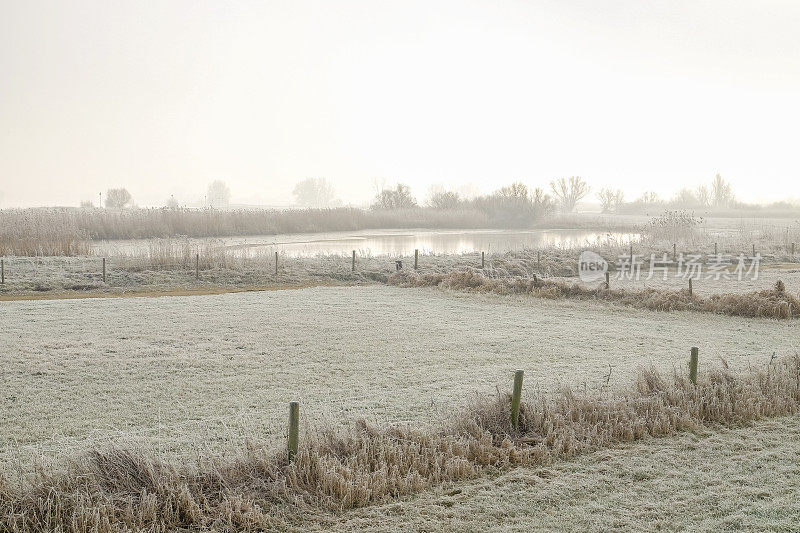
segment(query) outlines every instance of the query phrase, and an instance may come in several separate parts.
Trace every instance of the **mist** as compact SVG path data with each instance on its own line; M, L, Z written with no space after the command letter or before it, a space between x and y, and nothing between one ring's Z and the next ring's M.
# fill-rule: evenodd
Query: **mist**
M676 2L599 4L592 2L471 3L373 2L199 3L113 4L89 1L76 3L8 2L0 6L0 124L0 207L77 205L113 188L126 187L138 206L164 206L171 197L181 205L202 206L209 183L220 179L230 187L232 204L246 206L294 206L294 186L304 178L323 177L331 182L342 205L369 205L375 196L374 180L406 184L421 202L434 185L486 194L516 180L545 190L552 179L581 175L596 189L622 189L630 199L650 190L665 199L684 188L694 189L720 172L745 202L771 202L795 196L800 167L797 158L800 76L800 6L793 2Z

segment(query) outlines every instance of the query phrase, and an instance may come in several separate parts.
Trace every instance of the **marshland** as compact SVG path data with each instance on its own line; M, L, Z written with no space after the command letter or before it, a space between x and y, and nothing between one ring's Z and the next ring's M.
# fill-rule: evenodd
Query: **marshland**
M800 202L798 190L800 7L792 2L481 1L169 2L32 1L0 4L0 533L356 531L797 531L800 527Z

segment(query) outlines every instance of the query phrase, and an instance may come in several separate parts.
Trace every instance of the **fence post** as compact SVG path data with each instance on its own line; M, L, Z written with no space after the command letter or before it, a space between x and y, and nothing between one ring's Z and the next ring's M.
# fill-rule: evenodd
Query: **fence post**
M102 280L105 284L106 281L106 257L102 258Z
M481 254L481 269L484 269L485 265L485 252L482 251Z
M196 279L199 280L199 253L197 253L196 256L195 268L196 274Z
M414 269L417 270L418 268L418 249L415 249L414 260Z
M351 267L352 272L356 272L355 271L356 251L354 249L352 252L352 269Z
M675 261L677 260L676 249L676 245L677 244L673 243L673 261Z
M278 253L279 252L275 251L275 274L277 277L278 273Z
M752 256L755 257L755 245L753 242L752 249Z
M688 284L689 290L689 295L692 296L693 292L693 288L692 279L691 277L688 279L689 285Z
M291 401L289 404L289 420L288 443L288 461L291 463L298 452L299 444L299 401Z
M633 248L633 244L631 241L630 246L630 263L631 267L629 268L633 269L634 259Z
M538 249L537 251L537 272L538 270L541 274L541 253Z
M698 362L698 351L699 351L697 347L692 347L691 350L690 360L689 367L689 376L690 380L693 384L697 384Z
M605 279L606 287L609 288L610 288L610 276L609 272L605 272Z
M4 259L0 259L0 284L4 284L5 282L4 269Z
M793 241L791 244L791 255L794 255L795 253L795 244Z
M718 245L715 241L714 246L714 255L717 256L718 254Z
M524 372L523 370L516 370L514 376L514 380L511 404L511 425L514 430L518 429L519 413Z

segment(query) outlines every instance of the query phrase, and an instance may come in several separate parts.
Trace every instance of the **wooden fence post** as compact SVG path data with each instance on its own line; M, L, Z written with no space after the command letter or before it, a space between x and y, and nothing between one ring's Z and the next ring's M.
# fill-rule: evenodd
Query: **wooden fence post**
M689 376L690 380L693 384L697 384L698 364L698 351L699 351L697 347L692 347L691 350L690 360L689 367Z
M105 284L106 281L106 257L102 258L102 279Z
M538 270L541 274L541 253L538 249L537 251L537 272Z
M677 244L673 243L673 261L675 261L677 260L676 249L676 245Z
M485 252L482 251L481 254L481 269L484 269L485 265Z
M199 280L199 253L197 253L196 256L195 268L196 274L196 279Z
M630 246L630 264L631 272L633 272L634 257L633 250L633 244L631 241Z
M605 272L605 281L607 288L610 288L610 276L609 272Z
M417 270L418 268L418 249L415 249L414 260L414 269Z
M356 252L354 249L352 252L352 266L351 268L352 272L355 272L356 253Z
M755 257L756 252L755 248L755 244L753 242L752 249L752 256Z
M4 259L0 259L0 284L4 284L5 283L4 266Z
M275 274L277 277L278 273L278 253L279 252L275 251Z
M516 370L514 376L514 380L511 404L511 425L514 430L518 430L519 413L524 372L523 370Z
M795 255L795 244L793 241L791 244L791 255Z
M298 452L299 444L299 401L291 401L289 404L289 420L288 443L288 459L291 464Z
M693 289L692 278L690 277L688 281L689 283L688 288L689 286L689 295L692 296L693 294Z
M714 255L717 256L718 254L718 245L715 241L714 246Z

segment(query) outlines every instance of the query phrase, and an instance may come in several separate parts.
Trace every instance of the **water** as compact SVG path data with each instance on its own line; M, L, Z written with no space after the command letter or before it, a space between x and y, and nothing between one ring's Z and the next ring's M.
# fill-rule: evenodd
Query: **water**
M361 255L412 255L417 248L421 253L452 254L474 253L482 251L499 253L530 248L556 247L575 248L609 242L625 244L638 241L641 235L635 233L605 232L571 229L555 230L463 230L441 231L418 230L406 231L371 231L253 237L240 237L223 239L225 247L230 250L277 251L289 257L303 257L319 255L349 255L354 249Z

